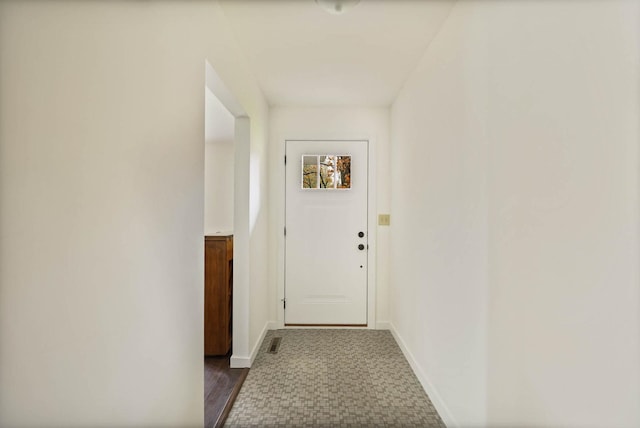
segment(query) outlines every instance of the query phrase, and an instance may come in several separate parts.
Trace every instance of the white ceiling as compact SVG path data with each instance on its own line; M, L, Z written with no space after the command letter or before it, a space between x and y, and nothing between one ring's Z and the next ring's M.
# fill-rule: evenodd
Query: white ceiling
M342 15L330 15L312 0L220 0L235 35L269 103L276 106L387 106L392 103L404 82L415 68L452 8L454 0L363 0L353 9Z

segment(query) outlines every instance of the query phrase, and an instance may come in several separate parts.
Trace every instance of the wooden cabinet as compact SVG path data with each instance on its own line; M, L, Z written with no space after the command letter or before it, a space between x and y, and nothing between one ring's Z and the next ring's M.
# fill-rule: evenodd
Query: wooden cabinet
M204 343L205 355L224 355L228 353L231 347L232 331L232 303L233 275L232 271L233 265L233 236L205 236L205 268L204 301Z

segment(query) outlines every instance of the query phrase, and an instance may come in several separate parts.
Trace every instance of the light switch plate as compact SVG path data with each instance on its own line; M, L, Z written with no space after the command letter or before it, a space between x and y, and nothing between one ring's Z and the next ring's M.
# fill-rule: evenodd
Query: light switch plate
M389 226L390 224L390 215L388 214L379 214L379 217L378 224L382 226Z

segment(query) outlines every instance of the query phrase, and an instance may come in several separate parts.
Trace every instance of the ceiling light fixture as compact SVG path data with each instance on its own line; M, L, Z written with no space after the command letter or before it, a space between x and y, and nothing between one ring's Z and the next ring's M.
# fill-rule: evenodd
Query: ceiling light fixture
M338 15L343 14L357 5L361 0L315 0L316 3L326 11L331 14Z

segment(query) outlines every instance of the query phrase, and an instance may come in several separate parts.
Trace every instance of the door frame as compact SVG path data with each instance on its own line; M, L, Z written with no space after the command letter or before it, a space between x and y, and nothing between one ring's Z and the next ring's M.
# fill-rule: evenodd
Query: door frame
M277 294L276 298L277 318L277 328L293 329L298 328L316 328L320 329L333 328L353 328L376 329L376 289L377 221L376 144L375 139L372 135L347 133L321 133L312 137L308 136L283 135L278 138L278 157L277 161L278 169L278 181L277 185L280 195L279 201L277 201L277 225L276 229L277 241ZM286 190L285 165L286 141L367 141L368 151L368 170L367 177L368 181L367 208L368 242L367 263L368 267L367 278L367 327L338 327L334 326L328 327L305 327L285 326L283 301L285 294L285 239L284 234L286 206Z

